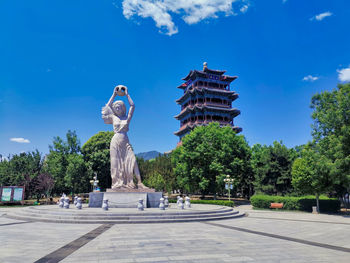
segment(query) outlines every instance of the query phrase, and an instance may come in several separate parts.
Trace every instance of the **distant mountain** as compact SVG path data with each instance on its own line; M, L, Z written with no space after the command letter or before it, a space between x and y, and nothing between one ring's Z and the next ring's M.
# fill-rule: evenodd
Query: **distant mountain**
M136 154L137 157L139 158L143 158L144 160L148 160L153 159L159 156L160 155L161 155L163 154L157 151L150 151L148 152L144 152Z

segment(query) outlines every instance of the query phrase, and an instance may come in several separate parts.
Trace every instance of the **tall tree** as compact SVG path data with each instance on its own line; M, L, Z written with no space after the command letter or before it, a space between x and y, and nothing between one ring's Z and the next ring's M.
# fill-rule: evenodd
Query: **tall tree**
M333 189L340 195L346 192L350 187L349 183L350 181L350 83L345 84L341 84L335 89L331 91L326 91L316 94L312 98L311 107L313 110L312 117L314 121L312 133L314 141L317 145L319 153L331 161L332 167L329 171L333 181Z
M320 154L315 148L310 145L302 149L301 157L296 159L293 164L292 169L292 184L296 191L301 194L312 194L316 196L317 206L317 211L320 212L319 201L319 196L322 194L328 192L332 185L332 178L330 175L330 171L333 165L329 159L327 159L325 155Z
M73 193L84 192L89 188L88 180L88 176L81 152L80 141L75 131L71 131L69 130L66 135L66 141L58 136L53 138L53 144L49 146L50 152L45 159L45 169L53 178L55 182L55 186L53 192L57 194L66 193Z
M104 190L111 187L110 161L110 143L113 136L114 132L111 131L107 132L100 132L94 135L84 144L82 148L82 152L84 157L84 160L87 166L89 176L92 178L93 174L96 173L99 181L99 185L103 191Z
M144 183L146 186L160 190L170 192L177 188L176 181L176 177L174 176L173 167L171 160L171 154L163 154L153 159L146 161L142 158L138 158L137 160L139 167L141 176Z
M289 149L284 145L280 142L275 141L271 146L262 145L257 144L252 147L252 166L255 176L254 186L257 192L261 192L266 194L279 195L283 195L292 192L291 178L292 180L291 171L292 164L297 155L295 149Z
M5 159L0 162L0 185L25 186L25 198L35 195L39 194L39 190L35 186L41 182L43 171L43 162L41 153L37 150L32 152L22 153L18 155L9 156L9 158Z
M211 123L207 126L197 127L182 139L182 145L175 149L172 154L172 158L174 167L174 171L179 185L184 191L193 193L200 192L203 194L212 193L222 193L224 188L224 178L228 175L235 179L236 188L249 187L252 182L245 182L244 177L251 172L250 161L251 151L245 139L242 135L238 135L233 131L231 127L220 127L218 123Z

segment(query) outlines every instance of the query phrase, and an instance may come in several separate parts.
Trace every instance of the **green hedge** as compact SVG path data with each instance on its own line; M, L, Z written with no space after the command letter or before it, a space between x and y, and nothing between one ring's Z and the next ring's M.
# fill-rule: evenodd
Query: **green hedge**
M255 195L250 198L251 203L254 208L270 208L270 203L285 203L282 209L287 210L296 210L312 212L312 206L316 206L316 201L315 196L307 196L295 197L281 196L259 195ZM320 196L320 212L331 213L337 213L340 209L340 203L338 199L334 198L329 198L325 196Z
M206 204L217 205L233 207L234 206L234 202L233 201L219 200L190 200L191 204ZM169 199L169 203L175 203L178 201L175 199Z

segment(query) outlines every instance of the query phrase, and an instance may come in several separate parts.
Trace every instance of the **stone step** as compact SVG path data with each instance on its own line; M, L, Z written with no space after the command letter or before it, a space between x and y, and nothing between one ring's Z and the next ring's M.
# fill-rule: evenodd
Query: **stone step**
M120 214L107 214L108 212L104 214L99 214L95 215L91 214L79 215L73 213L69 214L62 213L60 214L54 213L56 214L43 214L37 213L30 211L22 211L15 212L15 216L27 217L42 218L54 219L65 220L103 220L107 219L108 220L134 220L143 219L147 220L152 219L162 219L160 220L169 219L179 219L184 218L189 219L213 217L220 217L237 214L239 211L228 210L230 211L224 211L220 213L210 214L197 214L193 213L189 214L184 213L180 214L171 214L165 213L161 214L155 213L157 214L148 213L142 214L142 212L135 214L130 215Z
M62 208L55 210L43 209L39 209L35 207L29 207L21 210L26 211L34 213L58 215L72 215L77 216L75 215L90 216L107 216L120 215L120 212L105 211L99 210L102 212L85 212L91 208L83 208L82 210L78 210L72 206L71 208L67 209ZM169 212L168 210L169 209L165 210L167 215L182 215L201 214L205 215L206 214L218 214L235 210L229 207L221 207L215 210L201 211L190 210L188 209L180 210L180 209ZM123 213L124 216L143 216L148 214L155 215L164 215L165 213L160 210L157 212L153 211L151 212L145 211L147 210L138 212L135 206L135 212L131 213Z
M203 217L189 218L178 218L166 219L162 218L152 219L143 218L131 219L121 219L117 220L105 219L95 219L97 220L91 218L82 220L83 219L68 219L64 218L60 219L56 218L49 218L33 216L27 216L19 215L15 213L9 213L4 216L6 217L18 220L29 221L34 221L54 223L59 223L82 224L134 224L157 223L170 223L193 222L203 221L220 220L243 217L246 213L239 212L237 213L233 213L221 216L216 215Z

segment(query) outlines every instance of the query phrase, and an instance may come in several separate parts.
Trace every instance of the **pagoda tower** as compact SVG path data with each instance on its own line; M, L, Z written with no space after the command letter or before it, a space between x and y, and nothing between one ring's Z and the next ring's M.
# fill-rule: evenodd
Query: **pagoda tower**
M191 70L187 76L182 79L186 82L181 85L177 88L183 89L184 94L175 102L181 106L181 112L174 117L180 121L180 129L173 134L179 136L181 142L182 137L188 133L197 126L206 125L211 122L218 122L222 126L231 126L233 130L239 133L243 129L234 125L233 119L241 113L237 108L232 108L232 102L238 98L238 94L234 91L229 90L231 82L235 80L238 76L230 76L224 75L225 71L208 69L206 62L204 62L202 71L196 70Z

